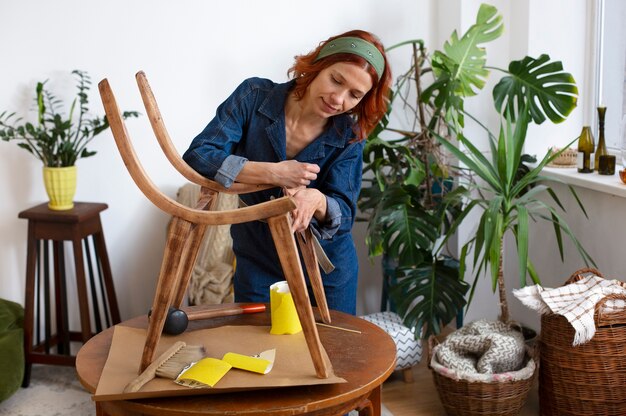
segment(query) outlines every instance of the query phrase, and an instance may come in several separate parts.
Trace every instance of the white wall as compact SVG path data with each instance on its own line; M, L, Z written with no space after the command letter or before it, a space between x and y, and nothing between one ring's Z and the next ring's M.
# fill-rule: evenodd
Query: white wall
M190 141L212 117L215 108L245 76L262 76L283 82L294 55L309 51L325 38L356 27L375 32L387 46L409 38L429 38L431 0L342 0L320 0L313 4L281 0L180 1L114 0L103 2L72 0L46 1L40 0L1 1L0 6L0 38L4 40L0 69L0 109L25 113L31 108L35 83L50 77L50 87L62 98L71 99L74 89L70 71L75 68L87 70L95 83L90 96L92 113L102 115L103 111L96 86L99 79L108 78L122 108L142 111L143 107L134 81L134 74L139 70L145 71L153 88L170 133L179 151L183 152ZM106 202L110 207L101 215L122 316L127 318L146 312L151 302L162 255L167 217L149 203L132 182L119 156L109 132L96 137L91 148L98 151L96 156L78 161L79 179L76 201ZM2 142L0 146L0 230L0 297L23 303L27 222L17 218L18 212L45 201L40 162L14 144ZM150 130L147 117L128 122L130 134L146 170L161 189L172 197L183 181L164 158ZM361 256L359 307L361 312L378 310L380 300L380 267L366 259L362 224L356 227L355 237ZM403 57L391 56L392 65L407 65Z

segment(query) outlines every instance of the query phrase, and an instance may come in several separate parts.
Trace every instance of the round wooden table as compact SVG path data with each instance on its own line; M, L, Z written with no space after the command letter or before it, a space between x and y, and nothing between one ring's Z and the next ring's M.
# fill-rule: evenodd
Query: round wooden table
M323 416L342 415L358 408L361 414L381 415L381 385L395 369L396 348L392 338L380 328L360 318L331 310L332 325L362 332L360 334L317 325L319 334L323 345L331 361L336 375L345 379L347 383L293 387L193 396L95 402L97 415L150 415L189 416L212 415L218 416L231 415L259 416L276 415L282 416L302 414ZM113 328L109 328L89 340L80 350L77 356L76 365L79 380L89 392L94 393L99 379L106 362L113 334ZM225 325L270 325L269 306L266 312L190 322L188 330L210 328ZM142 328L147 328L147 316L141 316L121 323L120 325Z

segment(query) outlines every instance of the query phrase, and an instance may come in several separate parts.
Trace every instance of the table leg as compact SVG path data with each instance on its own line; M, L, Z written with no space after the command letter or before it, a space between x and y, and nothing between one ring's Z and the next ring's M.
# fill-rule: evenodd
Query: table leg
M99 263L102 268L106 291L108 304L113 325L120 323L121 321L119 309L115 292L111 269L103 231L100 231L94 234L95 251L99 259ZM102 227L100 223L100 219L98 218L99 229L102 230Z
M372 411L373 411L372 415L375 416L381 416L382 393L382 389L381 385L380 385L373 389L368 398L372 404Z
M82 339L83 343L87 342L91 337L89 306L87 294L85 272L84 267L83 252L80 238L77 237L72 240L73 249L74 253L77 294L78 296Z
M94 271L94 265L92 261L92 256L88 236L83 239L83 243L85 252L85 257L87 265L87 273L89 277L89 284L91 296L93 315L96 333L101 332L103 328L101 316L101 310L99 304L97 289L97 283L100 284L100 282L96 282L96 279ZM104 314L107 315L106 304L106 299L102 299L103 301Z
M25 369L22 383L22 387L28 387L29 385L32 364L30 360L30 355L32 351L33 341L33 330L35 285L35 273L37 253L36 246L37 242L34 233L34 227L29 223L28 229L26 273L25 298L24 333Z
M368 399L366 397L359 405L355 410L357 411L359 416L373 416L374 414L373 406L372 402Z
M69 317L67 303L67 295L65 266L64 245L64 241L53 241L54 272L55 284L55 300L56 322L57 344L57 350L58 354L70 355L70 348Z

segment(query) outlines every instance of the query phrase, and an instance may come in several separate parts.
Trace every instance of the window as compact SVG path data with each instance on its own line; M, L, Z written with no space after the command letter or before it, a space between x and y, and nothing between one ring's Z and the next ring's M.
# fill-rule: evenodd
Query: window
M607 107L605 130L606 146L618 154L622 148L626 148L626 143L622 144L626 139L626 24L626 2L622 0L599 0L598 5L598 56L596 73L600 75L596 78L596 103ZM595 137L597 138L597 112L591 117L594 122Z

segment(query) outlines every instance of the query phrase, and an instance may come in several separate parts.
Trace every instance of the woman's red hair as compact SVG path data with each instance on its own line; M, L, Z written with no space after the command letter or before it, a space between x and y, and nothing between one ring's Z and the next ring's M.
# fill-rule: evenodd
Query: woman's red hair
M353 63L365 69L370 75L372 79L372 87L359 103L350 112L354 117L356 124L354 130L357 141L363 141L386 113L389 100L389 92L392 81L392 77L383 45L376 36L368 32L360 30L353 30L337 36L332 37L320 43L318 47L308 54L296 56L294 64L287 72L295 78L296 84L294 88L295 95L299 100L303 97L308 87L322 70L338 62L348 62ZM376 46L383 56L385 63L384 71L379 79L375 69L363 58L357 55L348 53L339 53L327 56L315 61L322 47L327 43L341 37L358 37Z

